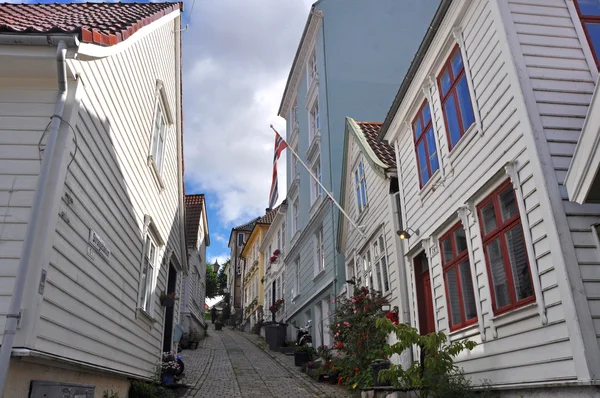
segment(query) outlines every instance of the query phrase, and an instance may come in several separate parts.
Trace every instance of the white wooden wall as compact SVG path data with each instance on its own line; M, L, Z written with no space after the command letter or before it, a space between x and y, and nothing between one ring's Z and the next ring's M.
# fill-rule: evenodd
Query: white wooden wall
M140 376L151 377L162 349L164 308L159 305L159 295L167 284L168 264L162 264L165 247L160 250L152 314L154 323L136 312L142 258L144 214L149 214L177 262L182 265L180 244L185 240L180 234L177 166L176 125L169 125L163 170L165 190L161 192L147 164L156 95L157 78L163 81L172 113L176 115L175 41L174 30L175 25L172 21L122 52L99 60L69 61L70 67L81 72L85 89L76 126L78 152L67 173L64 192L72 197L74 204L61 203L61 210L69 217L69 223L60 218L56 233L36 345L39 350ZM93 261L85 254L90 227L98 233L112 252L107 262L97 254ZM178 323L180 300L175 307L174 325ZM178 274L178 295L180 295L183 273Z
M524 138L528 131L527 121L519 112L519 103L515 98L520 95L516 78L509 67L510 57L502 27L495 23L491 0L478 0L470 2L455 1L452 5L397 115L398 120L412 120L424 97L421 89L430 74L436 79L455 42L452 36L452 27L459 25L466 55L465 63L470 68L475 96L475 112L479 111L482 124L471 131L449 152L437 84L432 86L431 101L434 109L433 120L437 134L441 168L439 184L435 189L420 191L412 132L404 123L398 130L399 168L405 225L421 232L409 241L409 249L416 254L421 239L434 238L435 252L431 259L436 326L454 339L466 337L480 343L473 351L459 356L459 364L475 382L486 379L495 384L515 384L576 379L573 353L554 266L550 255L552 250L545 232L549 226L541 213L538 191L544 189L540 179L535 179L530 156L535 153ZM484 333L482 337L477 324L452 334L449 330L447 304L437 239L451 226L458 222L457 210L468 201L473 201L475 205L486 197L494 187L509 177L504 174L504 167L510 160L518 163L519 185L525 196L525 213L520 216L528 220L531 228L524 232L532 237L548 322L544 327L536 306L495 317L492 310L490 291L479 226L470 213L468 227L471 234L475 269L474 282L480 298L479 307ZM412 294L415 325L419 325L414 288Z

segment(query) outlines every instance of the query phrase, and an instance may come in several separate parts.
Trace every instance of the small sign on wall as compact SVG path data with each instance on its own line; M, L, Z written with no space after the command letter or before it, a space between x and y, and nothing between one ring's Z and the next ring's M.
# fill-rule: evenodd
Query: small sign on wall
M109 259L110 255L110 251L103 240L100 237L96 232L90 229L89 241L89 245L97 251L101 256L107 260Z

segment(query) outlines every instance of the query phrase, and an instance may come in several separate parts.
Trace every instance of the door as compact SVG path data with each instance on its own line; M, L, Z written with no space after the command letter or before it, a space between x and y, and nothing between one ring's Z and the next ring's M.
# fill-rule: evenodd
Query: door
M433 301L433 297L431 287L431 281L429 271L428 260L424 252L421 252L414 260L415 277L417 288L417 304L419 316L419 330L422 335L428 334L435 331L435 320L433 310L434 306Z
M165 317L163 335L163 352L171 351L172 349L173 327L175 303L174 305L166 308L165 313ZM169 267L167 286L167 294L172 294L170 293L176 292L177 282L177 273L172 263Z

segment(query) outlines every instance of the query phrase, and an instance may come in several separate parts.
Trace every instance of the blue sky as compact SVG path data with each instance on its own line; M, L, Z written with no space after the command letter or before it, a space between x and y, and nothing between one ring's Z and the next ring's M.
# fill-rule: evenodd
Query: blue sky
M190 26L183 33L184 139L186 193L205 193L207 203L211 243L206 256L211 263L218 258L220 263L229 257L228 240L231 228L263 214L268 202L272 164L274 136L268 125L273 124L283 136L285 132L285 121L276 115L289 71L311 5L314 0L195 0L185 0L183 22ZM280 202L285 196L285 151L278 165L279 174ZM69 3L64 0L42 2ZM38 1L8 1L17 3Z

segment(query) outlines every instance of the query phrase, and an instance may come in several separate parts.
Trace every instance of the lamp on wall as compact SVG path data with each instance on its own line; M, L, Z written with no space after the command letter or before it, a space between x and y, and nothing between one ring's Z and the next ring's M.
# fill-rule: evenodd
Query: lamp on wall
M407 230L401 230L397 231L397 235L403 240L408 239L410 239L413 234L415 235L419 235L419 231L418 229L415 231L410 228L405 229Z
M384 304L383 304L381 308L383 312L389 312L391 308L390 304L386 303Z

